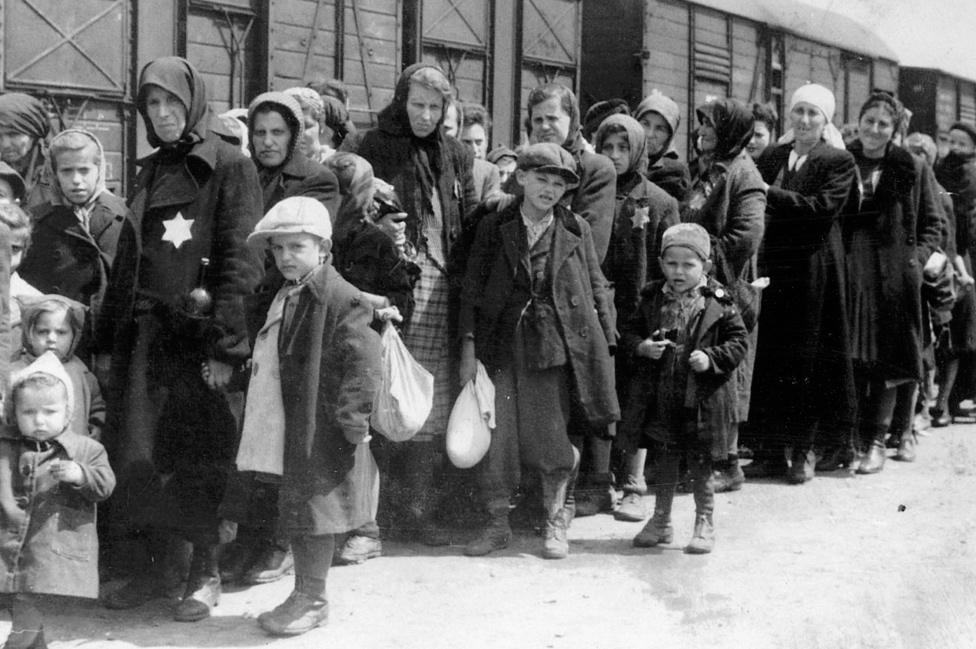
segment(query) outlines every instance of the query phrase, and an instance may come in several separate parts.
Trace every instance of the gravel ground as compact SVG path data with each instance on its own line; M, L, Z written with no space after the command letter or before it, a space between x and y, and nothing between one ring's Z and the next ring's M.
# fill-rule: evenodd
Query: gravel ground
M576 649L659 647L786 648L970 649L976 646L976 504L976 424L942 429L921 441L918 463L907 465L889 461L881 475L855 477L843 472L824 474L801 488L769 481L748 482L741 491L716 497L717 546L713 554L698 558L680 552L692 532L693 503L690 494L675 499L675 544L648 550L633 549L630 541L642 524L615 522L609 514L576 520L570 531L571 557L559 562L540 559L541 538L518 535L508 550L480 559L464 558L459 545L438 549L388 542L385 556L360 566L336 568L330 574L331 619L329 625L297 638L275 639L264 635L253 618L287 597L291 580L224 593L212 619L190 624L171 621L172 602L156 601L134 611L110 612L93 602L59 601L47 621L47 637L53 648L206 647L346 647L360 649ZM0 618L0 638L9 630L8 617Z

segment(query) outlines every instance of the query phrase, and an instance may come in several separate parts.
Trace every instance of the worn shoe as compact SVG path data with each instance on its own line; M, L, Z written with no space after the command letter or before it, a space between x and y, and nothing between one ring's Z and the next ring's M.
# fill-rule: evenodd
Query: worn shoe
M258 584L275 582L294 568L294 559L290 548L285 550L270 544L257 558L245 575L243 581L247 584Z
M931 427L936 428L947 427L952 423L952 419L950 415L941 410L932 408L934 409L930 409L931 423Z
M813 479L815 474L816 456L813 450L804 451L796 450L792 456L792 463L786 479L792 484L802 484Z
M698 514L696 518L693 536L690 542L684 549L685 553L692 554L706 554L713 551L715 539L715 533L711 514Z
M636 522L643 521L648 515L648 509L645 505L641 494L634 492L624 494L619 506L614 512L614 518L619 521Z
M885 447L883 442L874 440L857 468L857 474L873 474L882 471L885 461Z
M6 640L1 649L47 649L43 626L37 630L14 631L12 628Z
M554 517L547 521L544 537L544 543L542 553L542 557L546 559L563 559L567 557L569 553L568 531L569 523L569 512L564 508Z
M737 462L725 469L717 470L713 471L714 492L719 493L737 491L741 489L745 479L745 475Z
M916 459L916 436L914 432L910 432L903 435L895 455L893 459L904 462L914 462Z
M846 446L839 446L825 452L816 463L815 470L822 472L830 472L838 470L845 467L851 467L856 463L857 454L855 450L851 445Z
M580 490L576 492L574 517L581 517L592 516L602 512L611 512L616 504L617 496L611 484L599 487L594 487L590 489Z
M326 623L328 619L328 605L327 601L312 597L301 592L293 591L284 602L271 611L260 614L257 619L261 628L271 635L280 636L290 636L302 634Z
M337 565L354 565L363 563L370 559L382 556L382 544L380 539L358 535L351 535L346 540L341 549L336 555L334 563Z
M663 515L655 514L645 525L643 529L634 537L633 542L634 547L645 548L653 547L657 545L671 543L673 540L673 528L669 517Z
M211 577L199 580L188 586L187 593L175 611L174 620L184 622L194 622L210 617L213 608L217 606L221 593L221 583L219 577Z
M154 577L147 576L133 578L121 587L105 596L101 601L106 608L117 610L125 610L135 608L143 605L154 599L166 596L166 589L164 584Z
M490 525L485 528L479 536L469 542L465 547L463 551L464 555L473 557L484 556L494 551L506 548L510 543L512 536L512 532L507 522L503 525Z
M219 563L220 567L220 576L222 584L231 584L243 582L245 576L252 565L255 558L253 548L236 542L227 546L222 553Z

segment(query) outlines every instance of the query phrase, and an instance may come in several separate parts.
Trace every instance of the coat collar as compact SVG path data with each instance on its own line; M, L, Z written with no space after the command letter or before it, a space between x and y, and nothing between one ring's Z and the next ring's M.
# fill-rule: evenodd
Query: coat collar
M553 226L555 230L552 251L552 269L557 270L580 244L582 240L582 232L574 214L564 206L556 204L555 208ZM528 270L527 248L518 203L510 206L500 214L501 225L499 227L502 238L503 247L514 275L520 262Z
M82 455L85 442L83 437L73 432L69 428L56 437L48 441L54 446L60 446L65 452L68 459L74 460ZM7 440L19 446L33 443L22 436L15 426L11 425L4 425L0 431L0 439Z

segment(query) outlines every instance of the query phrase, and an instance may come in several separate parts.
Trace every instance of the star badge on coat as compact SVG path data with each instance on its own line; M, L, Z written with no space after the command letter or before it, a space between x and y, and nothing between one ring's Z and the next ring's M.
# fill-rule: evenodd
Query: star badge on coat
M640 206L635 208L631 218L633 227L636 230L643 229L646 224L649 223L649 206Z
M165 230L161 240L171 242L177 250L187 241L192 240L192 234L191 229L195 219L186 220L180 211L172 218L162 222Z

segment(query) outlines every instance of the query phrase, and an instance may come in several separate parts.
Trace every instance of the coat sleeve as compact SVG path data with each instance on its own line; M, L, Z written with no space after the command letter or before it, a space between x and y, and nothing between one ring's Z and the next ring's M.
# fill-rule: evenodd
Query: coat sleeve
M746 356L748 341L748 332L740 314L737 309L731 307L726 309L719 323L719 344L702 349L710 358L712 367L710 371L719 374L728 374L734 371Z
M97 442L91 442L92 450L83 458L76 461L82 469L83 477L83 483L75 488L81 495L92 502L100 502L105 500L113 493L116 483L116 477L109 463L107 454L103 446Z
M616 185L616 175L613 165L609 159L599 154L592 154L584 158L582 182L573 198L571 209L588 223L592 232L592 238L598 262L602 262L607 253L612 232L615 207Z
M362 296L354 299L338 324L332 343L340 345L341 375L339 392L335 400L336 406L335 418L347 442L354 445L362 442L368 437L370 416L375 396L380 384L381 372L381 344L379 335L369 327L374 312ZM334 372L337 368L323 366L323 371Z
M214 359L233 364L243 361L249 353L243 305L243 297L253 291L261 276L261 264L257 255L246 245L246 238L262 215L263 196L255 165L241 154L221 159L218 165L222 166L218 198L216 206L213 249L217 258L212 260L210 285L214 300L214 313L212 329L208 337L208 354Z
M584 259L594 299L594 303L600 323L609 346L614 349L617 344L616 320L613 302L607 281L602 271L595 247L594 238L590 229L584 222L580 222L582 233L582 244Z
M462 336L474 335L476 327L475 310L480 301L490 274L493 259L496 254L501 254L502 246L497 226L497 215L489 215L479 223L473 244L467 259L461 291L458 334Z
M741 174L728 178L731 182L726 227L712 238L714 262L728 274L724 281L730 282L739 277L751 258L758 252L765 228L766 195L757 170L754 178L748 178Z
M640 343L649 337L651 333L648 328L649 316L648 312L650 308L645 290L637 309L626 322L621 324L620 355L626 358L633 358Z
M920 264L924 265L933 252L940 248L947 227L948 217L942 208L934 174L930 166L923 162L917 162L916 169L918 174L917 185L919 189L917 201L917 230L916 234L917 244L917 257Z

